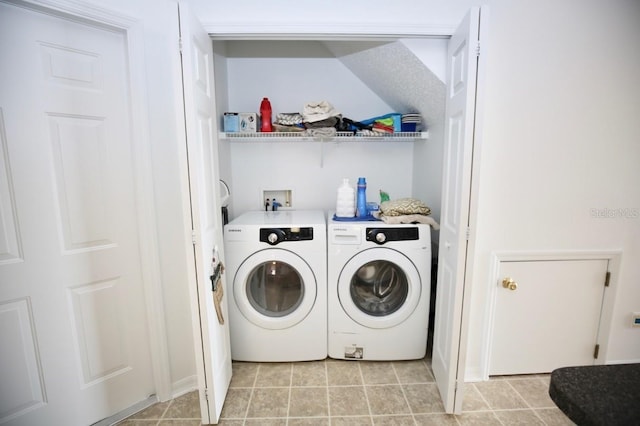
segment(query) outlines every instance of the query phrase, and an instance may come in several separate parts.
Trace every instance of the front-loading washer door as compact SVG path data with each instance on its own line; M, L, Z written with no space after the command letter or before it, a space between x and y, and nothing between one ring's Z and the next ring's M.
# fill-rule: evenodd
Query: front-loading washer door
M239 309L246 319L258 326L267 329L284 329L296 325L306 317L314 306L317 294L317 284L315 276L309 265L299 256L287 250L279 249L266 249L257 252L248 257L237 270L233 283L234 299Z
M338 295L342 308L349 317L362 326L379 329L397 326L406 320L414 311L420 299L422 290L420 277L416 267L404 254L393 249L385 248L371 248L358 253L347 262L341 271L338 281Z

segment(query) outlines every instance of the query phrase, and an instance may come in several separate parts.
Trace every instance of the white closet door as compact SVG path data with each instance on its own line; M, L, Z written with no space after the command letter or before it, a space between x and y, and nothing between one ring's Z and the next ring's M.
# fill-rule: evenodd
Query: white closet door
M210 278L212 272L212 259L217 252L219 258L224 258L221 210L220 206L217 134L217 115L214 104L213 53L211 40L198 21L191 14L185 3L180 3L179 8L182 50L183 81L188 159L189 188L191 193L191 211L194 240L195 278L196 291L192 292L193 306L199 317L194 319L196 341L197 365L199 382L202 422L206 424L218 422L231 377L231 362L227 302L227 294L222 300L221 311L225 321L220 325L213 301L212 284ZM220 284L225 288L225 274Z
M475 128L476 78L477 74L480 18L480 9L474 8L466 16L449 42L448 53L448 70L443 188L436 303L435 310L432 368L442 397L446 412L451 413L461 411L464 371L464 353L466 349L465 334L462 320L467 266L468 235Z
M0 184L0 423L15 425L55 424L88 425L120 411L155 394L143 286L133 148L126 33L0 2Z

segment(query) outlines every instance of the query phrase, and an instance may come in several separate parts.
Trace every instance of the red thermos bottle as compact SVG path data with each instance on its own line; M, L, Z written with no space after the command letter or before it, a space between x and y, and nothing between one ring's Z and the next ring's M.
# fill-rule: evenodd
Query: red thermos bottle
M272 112L271 105L268 98L264 97L262 101L260 107L260 113L261 119L260 132L273 132L272 121Z

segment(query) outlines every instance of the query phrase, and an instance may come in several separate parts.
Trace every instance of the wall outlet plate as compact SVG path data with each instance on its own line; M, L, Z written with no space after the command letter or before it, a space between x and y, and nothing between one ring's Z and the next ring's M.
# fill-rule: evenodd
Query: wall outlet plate
M632 313L632 326L635 327L640 327L640 312L636 312Z

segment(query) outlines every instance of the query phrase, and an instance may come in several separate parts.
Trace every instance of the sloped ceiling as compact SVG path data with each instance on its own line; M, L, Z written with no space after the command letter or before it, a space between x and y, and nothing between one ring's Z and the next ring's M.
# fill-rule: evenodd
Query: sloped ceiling
M328 41L324 43L329 51L337 58L383 100L397 112L403 113L410 112L419 112L422 116L424 122L429 126L433 123L441 124L444 119L445 93L446 88L443 82L408 48L401 41L359 43L355 44Z
M265 58L279 57L286 58L337 58L357 77L394 110L388 112L419 112L427 126L441 126L444 118L445 92L445 85L414 52L401 41L358 40L354 41L337 40L333 41L305 40L296 41L286 40L275 41L271 40L229 40L225 42L226 55L230 57Z

